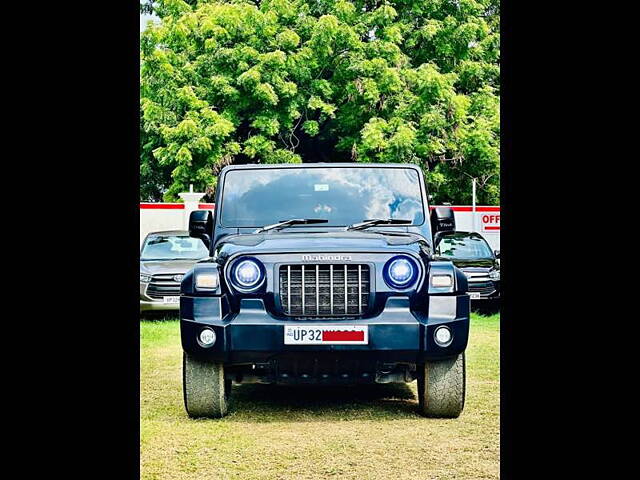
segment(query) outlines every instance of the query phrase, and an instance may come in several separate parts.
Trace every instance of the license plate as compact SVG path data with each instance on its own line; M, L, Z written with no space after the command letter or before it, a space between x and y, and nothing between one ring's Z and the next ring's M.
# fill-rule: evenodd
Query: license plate
M324 325L303 326L299 325L285 325L284 332L284 344L289 345L345 345L368 344L368 326L347 325L332 326Z
M178 296L166 296L168 297L163 297L163 303L166 304L179 304L180 302L180 297Z
M469 292L470 298L471 299L481 299L481 295L480 292Z

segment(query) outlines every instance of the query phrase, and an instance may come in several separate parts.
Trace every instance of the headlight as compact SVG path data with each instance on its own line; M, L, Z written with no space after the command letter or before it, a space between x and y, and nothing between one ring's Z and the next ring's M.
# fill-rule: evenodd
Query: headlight
M201 289L216 289L219 285L219 277L217 273L199 273L201 274L196 274L196 278L195 282L196 288Z
M494 270L489 272L489 276L491 280L500 280L500 270Z
M148 275L146 275L140 274L140 282L143 283L148 283L151 281L152 277Z
M387 284L393 288L399 289L403 289L407 288L413 284L417 278L418 274L418 268L414 260L406 256L398 256L390 260L386 265L384 271L384 277Z
M237 262L232 268L231 275L231 279L234 285L238 290L247 292L255 290L261 285L265 278L264 269L260 263L256 260L250 259L245 259Z

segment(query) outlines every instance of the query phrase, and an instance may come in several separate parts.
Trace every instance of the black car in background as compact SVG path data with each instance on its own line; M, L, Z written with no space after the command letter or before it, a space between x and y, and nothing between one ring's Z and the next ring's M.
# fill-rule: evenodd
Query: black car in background
M500 296L500 275L499 250L493 251L486 240L480 234L473 232L461 232L443 232L437 235L435 241L435 255L438 259L451 261L464 272L468 280L469 293L471 300L497 300Z

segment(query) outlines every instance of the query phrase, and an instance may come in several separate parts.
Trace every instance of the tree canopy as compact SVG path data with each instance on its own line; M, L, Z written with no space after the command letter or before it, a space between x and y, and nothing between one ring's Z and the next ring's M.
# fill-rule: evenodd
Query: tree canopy
M479 178L478 202L488 204L499 204L499 0L226 0L161 0L153 8L162 21L141 33L141 194L144 200L173 200L190 185L212 194L218 170L229 163L333 162L338 161L377 162L408 162L422 166L434 202L471 203L471 177Z

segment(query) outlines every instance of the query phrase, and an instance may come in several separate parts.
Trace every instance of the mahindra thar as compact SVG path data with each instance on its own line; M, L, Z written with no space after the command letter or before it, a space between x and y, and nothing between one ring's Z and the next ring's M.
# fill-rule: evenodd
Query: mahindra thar
M427 417L459 417L465 402L465 350L468 339L470 303L466 276L449 261L434 261L434 234L456 229L451 208L435 208L430 217L422 171L414 165L394 164L319 163L311 164L245 165L224 167L219 176L215 198L215 211L191 211L188 234L203 241L211 256L196 263L181 281L180 322L183 357L183 393L188 416L221 418L228 412L232 383L314 384L321 385L405 382L418 381L418 410Z

